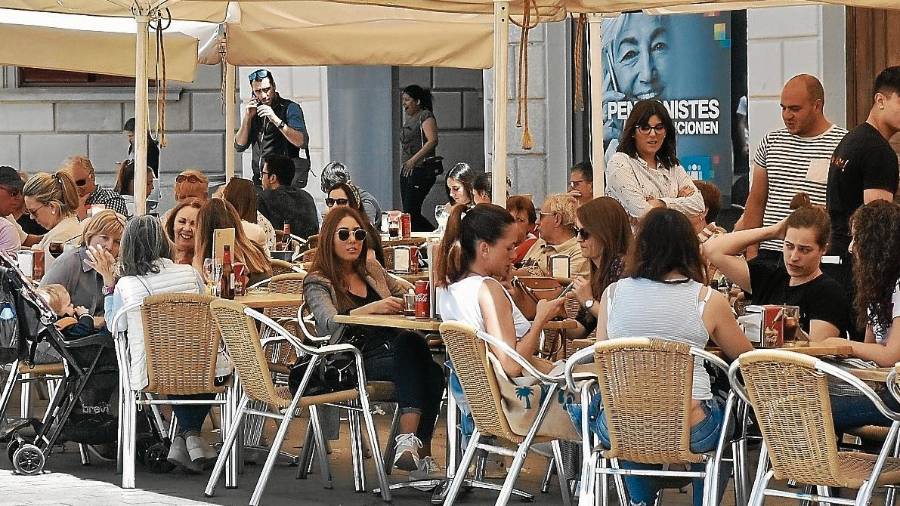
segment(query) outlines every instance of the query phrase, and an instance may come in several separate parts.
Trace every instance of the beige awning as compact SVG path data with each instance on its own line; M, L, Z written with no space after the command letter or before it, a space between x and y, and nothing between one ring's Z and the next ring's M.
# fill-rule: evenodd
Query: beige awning
M234 65L286 66L291 65L398 65L474 68L489 68L492 64L493 17L487 15L426 12L407 9L370 5L351 6L327 1L287 1L266 3L244 2L240 4L239 21L226 23L227 47L227 61Z
M104 23L96 23L84 16L32 13L0 9L0 64L79 72L86 72L133 77L135 73L135 22L130 19L108 20ZM182 33L168 31L163 40L166 58L166 79L188 82L193 81L196 72L198 39ZM155 77L156 47L155 39L151 38L149 49L150 58L147 64L147 72L150 77Z

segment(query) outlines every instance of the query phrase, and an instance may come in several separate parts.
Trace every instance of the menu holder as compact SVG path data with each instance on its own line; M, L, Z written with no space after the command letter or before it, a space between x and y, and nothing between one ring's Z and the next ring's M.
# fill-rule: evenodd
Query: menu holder
M235 228L225 228L223 229L215 229L213 236L213 247L214 257L220 264L223 262L225 245L228 245L231 251L235 251Z
M411 252L409 246L395 246L393 249L393 268L396 273L409 273L410 257Z
M551 277L556 277L571 278L571 260L568 255L560 254L549 256L548 261L548 270Z

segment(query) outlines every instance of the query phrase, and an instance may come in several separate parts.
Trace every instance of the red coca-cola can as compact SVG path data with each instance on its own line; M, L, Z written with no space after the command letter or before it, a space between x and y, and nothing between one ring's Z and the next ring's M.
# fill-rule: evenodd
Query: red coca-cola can
M420 280L415 282L415 314L416 318L430 318L430 310L429 281L425 280Z
M402 213L401 216L401 236L404 240L410 238L411 234L411 215L408 213Z
M419 272L418 247L412 244L409 248L409 274L416 274Z

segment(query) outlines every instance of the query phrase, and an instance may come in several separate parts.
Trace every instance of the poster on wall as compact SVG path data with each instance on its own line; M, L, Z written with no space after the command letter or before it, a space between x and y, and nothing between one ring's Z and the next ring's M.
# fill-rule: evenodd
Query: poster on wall
M615 153L624 124L635 102L644 99L656 99L663 102L673 119L677 132L677 153L682 165L693 178L712 182L718 186L726 202L730 202L733 172L732 123L733 108L732 99L732 64L731 15L727 13L672 15L657 16L640 13L627 13L603 21L603 91L604 142L607 160Z

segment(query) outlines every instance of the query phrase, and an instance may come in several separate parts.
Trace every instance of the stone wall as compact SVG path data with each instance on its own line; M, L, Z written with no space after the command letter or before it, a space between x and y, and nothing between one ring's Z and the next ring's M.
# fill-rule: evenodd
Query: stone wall
M119 87L102 87L16 88L15 67L4 67L0 101L0 162L30 172L53 171L70 155L85 154L93 161L99 183L109 186L114 185L116 164L127 156L128 143L121 130L125 121L134 115L134 89ZM166 102L167 147L160 151L160 178L163 201L160 208L171 206L174 175L185 168L198 167L211 176L220 178L224 171L224 118L219 94L221 71L220 66L200 66L194 83L170 82ZM150 118L151 129L156 125L155 90L151 89Z

